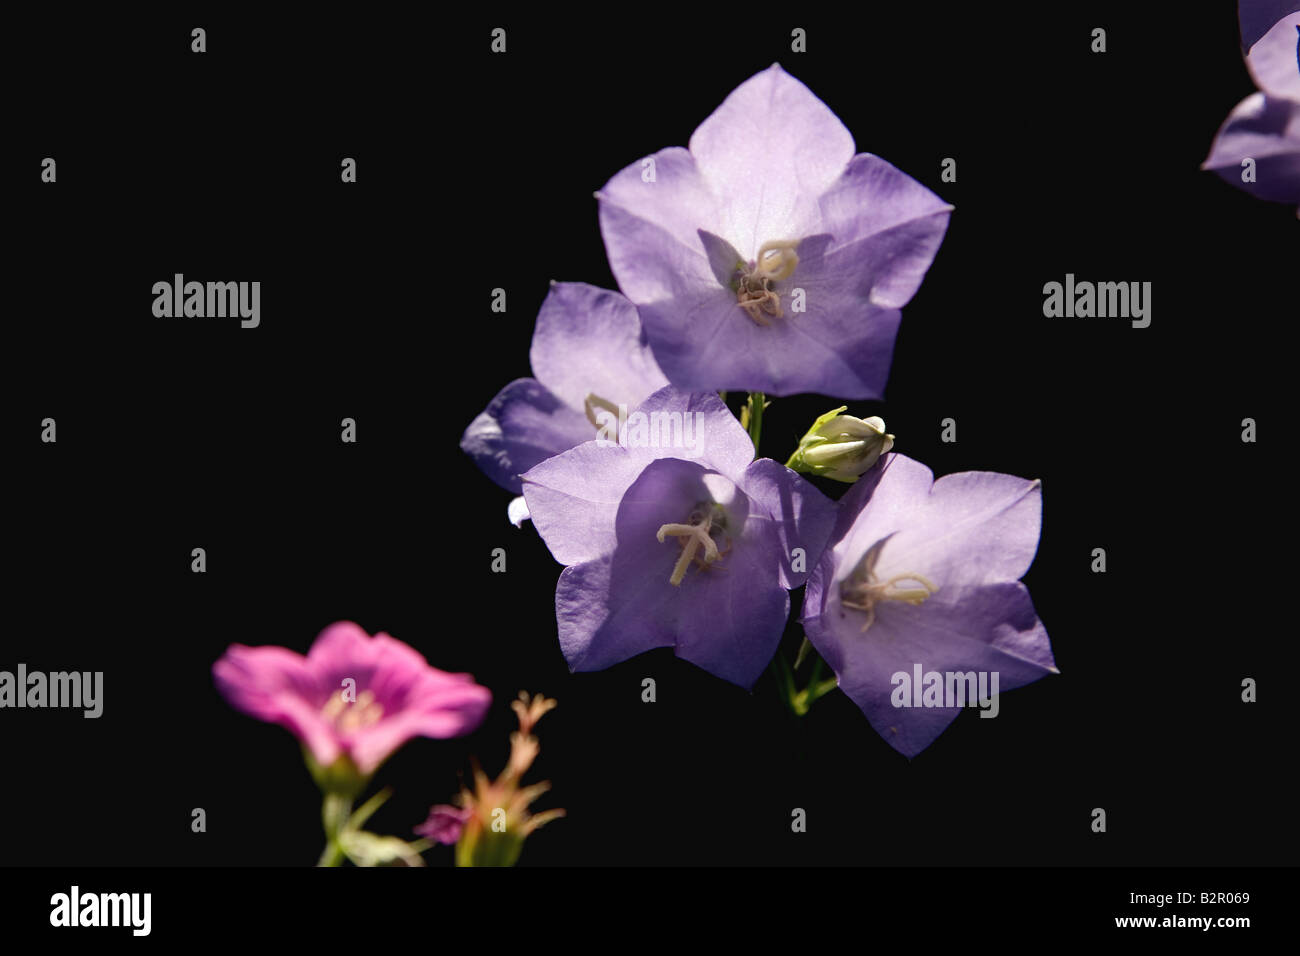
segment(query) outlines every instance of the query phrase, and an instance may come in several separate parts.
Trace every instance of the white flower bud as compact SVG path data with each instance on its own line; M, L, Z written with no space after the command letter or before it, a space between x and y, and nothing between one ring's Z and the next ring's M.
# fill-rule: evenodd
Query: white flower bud
M880 456L893 448L894 436L886 433L884 420L877 416L863 419L843 414L848 406L842 406L818 418L800 442L799 446L786 465L794 470L850 483L854 482L877 462Z

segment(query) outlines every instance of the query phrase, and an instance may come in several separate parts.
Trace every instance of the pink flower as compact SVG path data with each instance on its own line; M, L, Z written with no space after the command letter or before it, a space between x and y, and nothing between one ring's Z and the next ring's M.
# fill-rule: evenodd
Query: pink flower
M382 632L371 637L354 622L338 622L324 629L305 657L284 647L232 645L212 667L216 685L231 706L255 718L287 727L302 741L320 767L327 767L344 755L367 777L412 736L447 738L468 734L480 724L492 700L489 690L474 683L471 675L447 673L432 667L410 646Z

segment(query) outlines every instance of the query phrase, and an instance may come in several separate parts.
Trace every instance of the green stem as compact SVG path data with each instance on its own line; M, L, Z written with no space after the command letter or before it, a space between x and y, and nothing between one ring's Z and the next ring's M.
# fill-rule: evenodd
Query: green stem
M797 671L802 665L808 654L812 652L812 645L806 636L805 636L797 653L794 665L794 670Z
M748 396L748 431L755 448L755 454L757 455L759 448L762 426L763 413L766 402L764 393L758 392L750 392Z
M385 787L368 800L354 813L347 820L347 826L355 830L360 830L368 820L391 796L393 791L391 787Z
M809 690L817 685L822 673L824 662L820 655L816 655L814 661L811 676L809 680L808 686Z
M793 674L785 663L784 658L778 653L782 671L789 677L784 692L787 705L793 714L800 717L806 715L816 701L838 687L838 680L833 676L823 679L824 661L812 648L806 638L799 651L796 669L808 654L813 655L813 665L807 685L801 690L796 691L794 687Z
M326 845L317 864L318 867L340 867L344 859L344 853L339 843L335 840L331 839Z
M351 799L340 794L327 792L322 803L322 820L327 840L326 845L318 862L318 867L336 867L342 865L345 855L339 840L339 835L350 816L352 805Z

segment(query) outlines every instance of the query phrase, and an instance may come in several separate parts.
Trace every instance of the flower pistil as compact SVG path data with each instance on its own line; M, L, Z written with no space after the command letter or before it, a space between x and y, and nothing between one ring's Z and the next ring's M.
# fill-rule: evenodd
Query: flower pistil
M724 510L714 502L693 508L687 523L666 523L659 528L656 537L661 544L667 536L678 537L682 550L669 579L672 585L679 586L692 562L701 568L707 568L725 554L728 549L720 551L713 538L713 534L725 534L726 518Z

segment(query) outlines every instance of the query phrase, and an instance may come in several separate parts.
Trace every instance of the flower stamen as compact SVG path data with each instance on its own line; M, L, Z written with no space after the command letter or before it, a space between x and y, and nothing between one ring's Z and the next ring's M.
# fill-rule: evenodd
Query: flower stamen
M333 693L322 709L321 715L341 732L351 732L377 723L383 715L383 707L376 702L373 692L366 690L361 692L354 701L346 700L342 690Z
M918 607L930 596L938 592L939 588L923 575L913 572L908 572L897 574L882 582L875 579L874 569L884 543L883 539L868 550L855 572L841 584L840 601L842 606L864 612L866 617L861 631L866 632L875 621L877 605L884 601L897 601ZM898 586L909 582L912 586Z
M600 431L604 426L597 419L595 410L600 409L609 413L617 420L619 416L619 407L612 402L590 392L584 400L584 410L587 418L592 425Z
M749 265L749 271L741 273L736 284L738 303L755 323L761 326L769 326L773 324L765 318L764 314L779 318L783 317L779 292L772 288L771 283L789 278L793 273L799 261L794 249L799 243L795 241L765 242L760 249L757 258Z
M670 576L670 584L679 586L692 562L704 570L720 558L727 551L720 551L712 536L716 532L722 530L724 524L718 515L698 510L691 515L690 523L666 523L659 528L656 537L661 544L669 536L678 537L682 550ZM699 554L702 548L703 556Z

